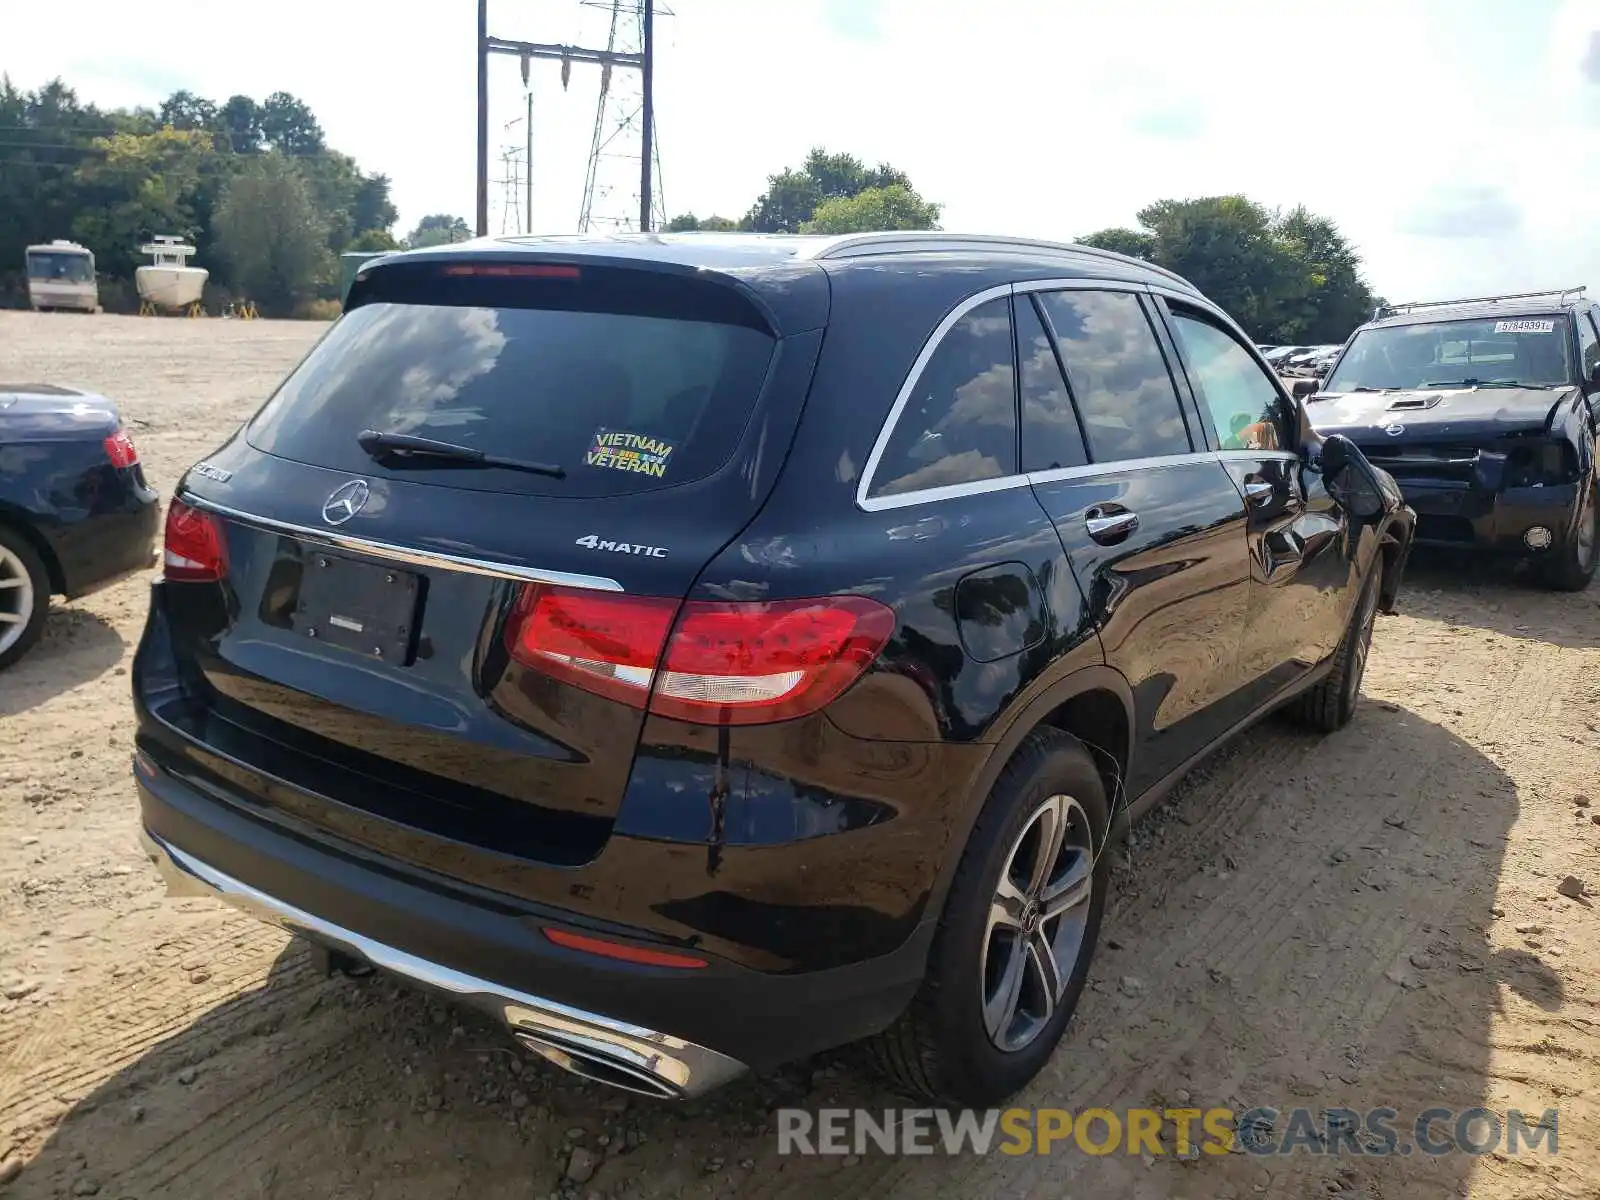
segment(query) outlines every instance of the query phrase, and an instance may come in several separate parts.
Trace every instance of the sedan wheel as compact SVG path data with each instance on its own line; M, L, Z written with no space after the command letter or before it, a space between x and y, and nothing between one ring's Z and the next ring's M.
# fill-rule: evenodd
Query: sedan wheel
M19 642L31 623L34 613L35 591L29 570L18 553L0 542L0 654L4 654Z
M0 669L8 666L29 649L42 632L50 591L48 579L43 566L29 544L12 531L0 526Z
M1046 799L1013 842L989 910L982 967L982 1002L985 1027L996 1048L1009 1053L1028 1047L1050 1025L1083 948L1094 887L1094 856L1091 825L1082 805L1070 796L1056 794Z

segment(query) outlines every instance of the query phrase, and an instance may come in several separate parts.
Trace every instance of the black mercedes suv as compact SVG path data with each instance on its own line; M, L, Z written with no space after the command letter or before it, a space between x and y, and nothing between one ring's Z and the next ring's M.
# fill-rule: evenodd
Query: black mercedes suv
M1221 740L1282 705L1328 731L1352 716L1377 610L1392 610L1415 522L1390 480L1343 438L1318 439L1240 329L1179 276L1100 250L991 238L886 233L833 238L692 235L482 241L377 259L357 277L344 315L252 419L180 482L133 680L139 721L135 770L148 849L176 890L218 895L312 940L328 963L383 969L479 1005L546 1060L653 1096L695 1095L735 1075L864 1038L900 1086L941 1101L987 1104L1021 1088L1051 1055L1085 982L1108 887L1107 841Z
M1578 286L1564 291L1387 306L1357 330L1305 411L1320 433L1342 433L1362 447L1368 460L1390 472L1419 516L1417 542L1484 550L1527 560L1542 583L1556 590L1581 591L1595 577L1600 526L1600 310Z

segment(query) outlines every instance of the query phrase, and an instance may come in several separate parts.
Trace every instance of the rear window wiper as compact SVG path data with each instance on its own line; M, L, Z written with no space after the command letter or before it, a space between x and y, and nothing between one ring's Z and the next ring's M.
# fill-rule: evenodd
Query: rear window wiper
M407 460L433 461L514 470L561 479L566 477L567 471L559 465L534 462L489 454L475 448L404 433L382 432L368 429L361 432L357 439L363 450L376 461L396 458Z

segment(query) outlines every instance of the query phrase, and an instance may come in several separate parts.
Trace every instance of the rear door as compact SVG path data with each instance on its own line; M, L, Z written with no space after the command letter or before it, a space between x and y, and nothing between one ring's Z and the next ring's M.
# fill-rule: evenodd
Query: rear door
M1246 710L1255 708L1331 654L1341 635L1353 593L1345 515L1317 481L1309 495L1301 467L1291 401L1233 331L1202 308L1159 298L1209 439L1220 446L1219 458L1246 503L1251 573L1250 603L1241 646L1240 670L1247 692L1241 699Z
M185 477L184 496L220 523L227 559L223 604L171 587L176 649L194 686L189 719L205 724L203 741L339 804L334 810L268 791L262 801L300 805L294 816L372 839L377 834L337 810L354 808L413 828L418 838L383 837L386 852L425 860L429 837L554 862L583 862L600 850L625 787L656 659L677 606L699 572L759 508L803 402L821 333L777 338L759 308L730 285L602 266L519 276L476 274L457 263L384 277L380 268L367 291L231 443ZM428 439L496 457L502 465L436 454L372 452L373 433Z
M1022 434L1023 469L1057 530L1092 613L1102 614L1101 635L1107 662L1126 677L1134 692L1137 727L1128 787L1134 797L1201 751L1233 723L1231 697L1237 688L1239 636L1247 609L1249 576L1243 503L1228 474L1191 428L1146 305L1138 292L1097 285L1083 289L1041 290L1017 303L1018 337L1024 362L1066 373L1053 403L1042 400L1024 406ZM1080 446L1087 449L1084 463L1071 461Z

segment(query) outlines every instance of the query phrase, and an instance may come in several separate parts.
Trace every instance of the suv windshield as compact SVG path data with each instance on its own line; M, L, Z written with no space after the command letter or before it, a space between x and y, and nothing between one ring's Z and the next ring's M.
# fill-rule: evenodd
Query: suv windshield
M1412 389L1456 385L1500 385L1553 386L1569 381L1567 320L1562 314L1462 320L1371 328L1358 332L1323 391L1346 392L1362 389Z
M603 496L654 490L705 477L722 465L737 443L760 391L775 341L765 332L741 325L617 312L378 301L359 306L339 320L248 426L248 442L266 452L320 466L481 490L549 493L568 497ZM561 469L542 476L439 456L395 456L376 463L360 443L368 432L424 438L500 458L540 463Z

